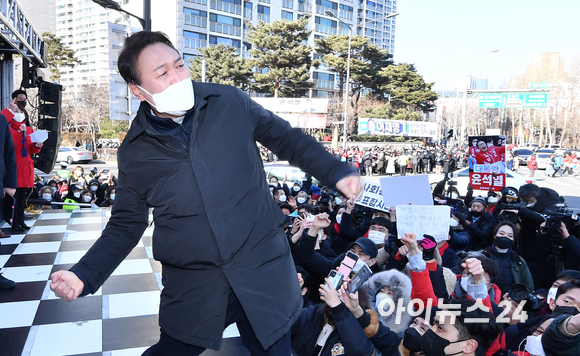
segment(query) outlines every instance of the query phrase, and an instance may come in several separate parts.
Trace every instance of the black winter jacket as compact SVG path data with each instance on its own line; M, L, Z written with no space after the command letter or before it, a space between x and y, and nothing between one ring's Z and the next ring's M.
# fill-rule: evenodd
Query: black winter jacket
M162 330L170 336L187 344L216 349L220 346L224 326L229 288L236 294L261 345L266 349L289 332L291 326L301 313L302 299L288 243L283 230L284 216L270 194L259 153L255 141L259 141L278 156L332 186L354 172L327 153L324 148L313 139L257 104L241 91L229 86L194 82L195 106L187 112L184 123L191 118L193 126L185 144L183 138L161 134L150 124L153 120L149 105L143 101L127 136L118 151L119 178L111 217L101 236L82 259L71 269L96 291L139 241L148 224L149 207L154 209L153 257L162 263L163 289L160 303L159 322Z

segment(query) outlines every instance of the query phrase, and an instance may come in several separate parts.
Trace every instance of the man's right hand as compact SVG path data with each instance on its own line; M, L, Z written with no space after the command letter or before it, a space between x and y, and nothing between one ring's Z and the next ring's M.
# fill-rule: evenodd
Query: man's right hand
M5 198L6 194L7 194L11 196L14 196L16 191L16 189L14 188L4 188L4 195L3 195Z
M351 214L355 207L355 199L348 199L347 202L345 211L347 214Z
M62 270L56 272L51 275L51 280L50 289L54 291L55 295L66 301L71 301L76 299L82 292L84 288L84 284L78 277L75 273L68 271Z

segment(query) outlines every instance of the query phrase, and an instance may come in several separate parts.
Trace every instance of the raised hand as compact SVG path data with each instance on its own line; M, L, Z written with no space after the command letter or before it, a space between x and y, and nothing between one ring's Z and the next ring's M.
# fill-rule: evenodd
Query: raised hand
M68 271L61 270L54 273L50 276L52 282L50 285L51 290L53 290L56 296L60 297L62 300L69 301L75 300L82 292L84 288L84 284L78 277L75 273Z

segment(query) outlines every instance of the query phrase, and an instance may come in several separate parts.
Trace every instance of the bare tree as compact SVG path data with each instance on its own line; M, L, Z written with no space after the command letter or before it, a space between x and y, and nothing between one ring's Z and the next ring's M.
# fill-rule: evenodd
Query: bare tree
M109 117L109 90L108 83L94 83L81 86L78 92L72 95L63 105L64 110L63 129L65 131L69 131L86 132L90 133L92 140L96 145L97 140L96 136L99 131L99 127L100 123L103 118Z

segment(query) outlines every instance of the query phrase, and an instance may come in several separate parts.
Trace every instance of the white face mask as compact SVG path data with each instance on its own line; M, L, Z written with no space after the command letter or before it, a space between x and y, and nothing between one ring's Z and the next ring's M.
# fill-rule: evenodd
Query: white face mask
M338 224L340 224L342 220L342 214L337 214L336 216L336 220Z
M160 93L152 94L141 87L137 85L141 90L150 95L155 103L155 105L147 100L148 103L152 106L160 113L165 113L177 116L182 116L194 106L195 101L192 81L189 77L179 82L171 85L161 92Z
M300 197L299 198L298 196L297 201L299 204L304 204L306 202L306 198Z
M90 190L93 191L93 192L98 190L98 186L94 186L94 185L90 187Z
M51 200L52 198L51 194L49 193L45 193L42 195L42 199L47 200Z
M79 198L80 198L81 193L79 192L74 192L73 195L74 197Z
M51 191L52 189L53 194L56 193L57 189L56 187L50 187Z
M548 292L547 296L547 300L548 304L549 304L551 300L555 300L556 299L556 295L557 293L558 287L551 287Z
M467 288L468 280L469 276L462 276L460 280L460 284L462 289L466 292L467 292Z
M111 200L115 200L115 194L113 193L114 194L110 194L110 198Z
M394 303L389 303L390 299L392 302L392 298L388 295L384 293L380 292L376 294L376 304L375 304L380 314L382 310L383 314L388 314L390 309Z
M337 198L335 200L335 204L337 205L341 205L343 201L341 200L343 199Z
M280 202L286 202L287 199L285 195L280 195L282 196L278 196L280 197L278 198Z
M21 122L25 120L25 115L22 113L15 113L14 116L13 120L20 123Z
M449 223L450 227L457 227L459 223L454 219L452 218L450 218Z
M535 336L531 335L527 336L525 350L533 356L545 356L545 354L541 341L542 335Z
M529 203L525 206L530 207L532 207L537 203L535 202L531 203Z
M494 204L498 202L498 198L493 196L488 197L488 200L487 200L489 204Z
M374 230L369 230L368 238L376 244L384 244L384 241L386 234L382 232Z
M91 196L86 195L84 196L83 197L84 202L88 202L87 203L91 201L92 200Z
M297 192L300 191L301 188L298 186L293 186L293 190Z
M457 200L458 198L458 194L454 192L451 192L451 193L447 195L447 197L453 200Z

